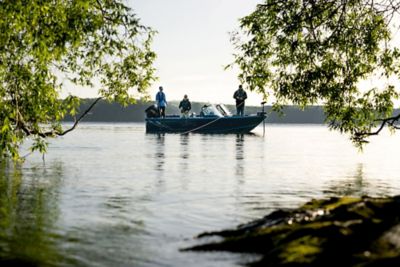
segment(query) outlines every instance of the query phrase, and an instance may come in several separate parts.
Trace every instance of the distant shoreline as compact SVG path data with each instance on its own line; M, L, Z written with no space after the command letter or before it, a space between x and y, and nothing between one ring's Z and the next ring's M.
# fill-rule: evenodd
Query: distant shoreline
M145 119L145 109L149 106L153 104L153 102L142 102L124 107L117 103L110 103L106 101L100 101L84 119L85 122L143 122ZM266 123L288 124L324 124L325 117L322 106L315 106L309 107L303 110L295 106L287 106L283 108L283 115L282 116L275 112L271 112L271 106L266 106L265 109L268 114L266 121ZM178 101L171 101L166 109L167 114L179 114ZM261 106L246 106L245 111L246 114L254 114L261 110ZM83 99L79 110L84 111L95 99ZM200 109L205 103L201 102L192 102L192 111L198 114ZM226 105L233 114L235 111L235 105ZM67 116L64 120L66 122L74 120L71 116Z

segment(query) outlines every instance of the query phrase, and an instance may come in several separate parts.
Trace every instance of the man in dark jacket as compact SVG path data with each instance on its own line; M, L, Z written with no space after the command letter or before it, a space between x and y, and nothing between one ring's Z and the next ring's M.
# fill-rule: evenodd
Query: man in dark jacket
M236 100L236 105L237 115L242 116L244 115L244 113L245 99L247 99L247 94L243 89L242 85L239 85L238 91L237 89L232 97Z
M191 110L191 104L189 100L187 95L184 95L184 97L182 101L181 101L179 105L179 109L181 110L181 116L185 118L187 118L190 110Z

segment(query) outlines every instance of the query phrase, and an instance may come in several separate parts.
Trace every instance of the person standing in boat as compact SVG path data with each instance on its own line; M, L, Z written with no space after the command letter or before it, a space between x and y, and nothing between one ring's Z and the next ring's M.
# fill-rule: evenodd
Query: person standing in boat
M189 100L187 95L185 93L183 100L181 101L179 105L179 109L181 110L181 117L186 118L188 117L189 112L191 109L191 102Z
M156 102L158 109L160 117L166 118L165 117L165 109L167 105L166 97L164 92L163 91L163 87L161 86L159 87L159 91L156 95Z
M239 85L238 91L237 89L232 97L236 100L236 105L237 115L242 116L244 116L244 113L245 101L247 98L247 94L244 90L242 86L243 85Z

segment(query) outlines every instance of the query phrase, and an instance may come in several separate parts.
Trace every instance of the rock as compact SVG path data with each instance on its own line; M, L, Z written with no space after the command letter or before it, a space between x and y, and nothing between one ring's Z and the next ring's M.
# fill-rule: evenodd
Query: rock
M219 242L212 242L185 249L192 251L224 251L254 253L262 255L261 260L249 264L253 266L369 266L400 266L400 196L395 197L381 198L364 197L360 198L333 198L322 200L313 200L297 209L275 211L261 219L239 226L235 229L216 232L203 233L197 238L203 238L207 236L220 236L224 239Z

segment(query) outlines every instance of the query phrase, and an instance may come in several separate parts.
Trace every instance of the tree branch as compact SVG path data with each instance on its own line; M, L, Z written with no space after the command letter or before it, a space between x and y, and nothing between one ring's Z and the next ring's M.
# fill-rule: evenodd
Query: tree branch
M79 117L78 119L75 119L74 123L71 128L68 129L62 132L58 132L54 130L49 131L45 132L41 132L35 129L30 129L24 122L21 117L18 121L17 119L9 118L12 122L16 124L16 127L21 129L27 136L34 135L38 135L38 136L43 138L55 136L62 136L72 131L76 128L78 124L93 108L103 97L98 97Z
M61 133L56 133L56 135L61 136L62 136L75 129L78 124L92 109L103 97L98 97L89 107L85 112L81 114L79 118L76 120L75 121L72 127L66 130Z
M395 129L400 129L400 127L394 124L400 119L400 114L397 115L392 117L391 117L383 119L379 119L376 121L381 121L381 124L377 130L373 132L356 132L355 135L356 140L360 140L363 141L365 137L376 135L378 135L383 129L386 124L387 124Z

